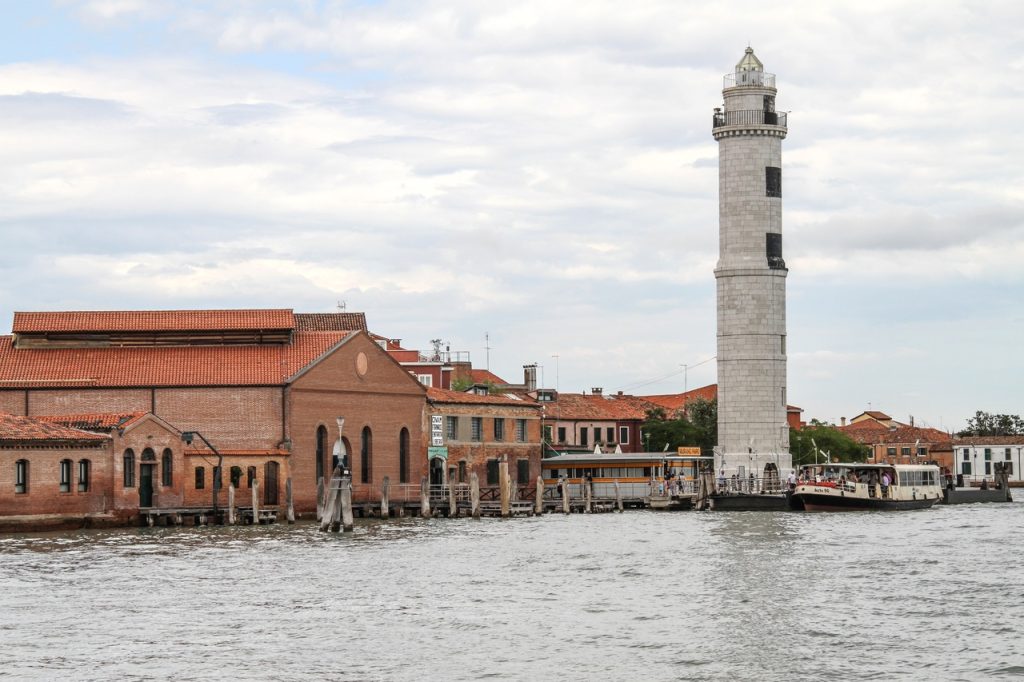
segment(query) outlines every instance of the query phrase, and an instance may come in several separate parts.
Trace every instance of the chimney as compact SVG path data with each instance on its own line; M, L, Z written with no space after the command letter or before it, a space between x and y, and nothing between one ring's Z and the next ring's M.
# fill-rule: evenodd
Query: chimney
M537 389L537 364L533 364L523 365L524 373L524 380L525 388L527 392L533 391Z
M597 396L601 396L603 393L603 388L601 387L592 387L591 391L593 395Z
M846 425L846 417L844 416L842 417L841 418L841 426L845 427Z
M914 417L913 415L909 415L909 425L912 427L914 427Z
M618 396L623 396L624 392L621 390L620 389L617 393Z

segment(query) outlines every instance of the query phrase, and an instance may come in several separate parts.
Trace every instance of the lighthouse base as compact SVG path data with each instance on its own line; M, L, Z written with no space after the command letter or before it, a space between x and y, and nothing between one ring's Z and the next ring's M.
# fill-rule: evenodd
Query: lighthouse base
M735 475L737 481L741 480L749 487L749 480L752 475L755 480L758 488L762 487L762 479L773 479L784 483L792 468L792 456L789 452L777 453L725 453L715 452L715 473L720 482L723 477L731 483Z

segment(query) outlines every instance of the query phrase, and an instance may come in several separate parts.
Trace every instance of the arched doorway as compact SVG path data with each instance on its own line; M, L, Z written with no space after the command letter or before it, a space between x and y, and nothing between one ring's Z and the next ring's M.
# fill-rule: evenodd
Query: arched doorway
M778 468L776 464L770 462L765 464L763 471L764 482L761 489L766 489L774 490L778 488L780 481Z
M430 459L429 473L431 486L442 486L445 482L445 469L446 461L440 457L435 457Z
M144 508L152 507L153 503L154 481L154 472L156 465L156 459L155 452L150 448L145 448L141 455L140 477L139 484L140 506Z

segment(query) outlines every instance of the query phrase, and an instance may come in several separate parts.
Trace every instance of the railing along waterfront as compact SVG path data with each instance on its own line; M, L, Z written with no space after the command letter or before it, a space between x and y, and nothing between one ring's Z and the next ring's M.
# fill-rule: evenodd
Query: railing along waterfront
M745 86L766 87L775 88L776 79L775 74L758 71L740 71L742 72L726 74L723 79L725 88L740 86Z
M787 112L768 112L761 110L737 110L735 111L716 111L713 115L713 128L741 125L773 125L787 128Z

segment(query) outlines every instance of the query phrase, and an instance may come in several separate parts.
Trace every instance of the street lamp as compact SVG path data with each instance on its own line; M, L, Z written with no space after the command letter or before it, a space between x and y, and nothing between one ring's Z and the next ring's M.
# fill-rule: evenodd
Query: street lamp
M218 494L219 488L222 482L222 462L223 458L220 452L198 431L185 431L181 433L181 440L187 445L191 445L197 436L218 457L218 463L214 470L212 490L212 497L214 513L216 515L218 511Z

